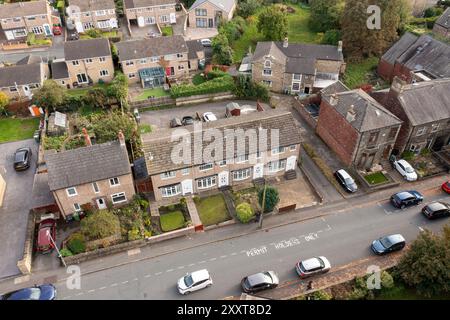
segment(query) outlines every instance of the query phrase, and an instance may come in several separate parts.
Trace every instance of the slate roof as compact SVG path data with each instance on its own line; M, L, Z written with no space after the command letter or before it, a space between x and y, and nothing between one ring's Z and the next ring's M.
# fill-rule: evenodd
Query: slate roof
M356 113L355 120L349 123L359 132L363 132L383 128L402 123L403 122L374 99L361 89L357 89L349 91L337 93L337 104L333 106L337 112L343 116L346 120L348 110L352 104L354 107L353 109ZM322 98L330 104L331 95L329 95Z
M52 79L64 79L69 78L69 75L67 66L66 62L62 61L63 62L53 62L51 63Z
M189 41L186 41L186 44L188 48L188 58L189 60L193 59L197 59L197 52L202 51L204 51L204 48L200 41L201 40L193 40Z
M235 4L236 3L235 0L196 0L191 6L189 9L189 11L193 10L194 9L202 4L206 2L210 2L211 3L217 7L227 12L230 12Z
M50 190L48 182L48 173L38 173L34 175L34 178L32 192L32 204L34 208L37 208L55 204L55 200Z
M47 14L47 8L46 1L30 1L28 2L23 2L7 3L0 5L0 18L8 18L25 16L36 15Z
M81 12L86 12L94 10L96 10L115 9L115 4L114 0L69 0L69 6L75 6L79 7Z
M119 141L115 141L60 152L51 154L44 155L48 170L48 178L49 186L52 191L111 178L131 173L131 170L126 149L120 145Z
M391 47L382 57L382 59L393 65L398 58L416 41L419 37L409 32L406 32L395 44L391 46Z
M350 91L351 90L340 81L338 81L325 88L320 91L322 96L330 95L331 94L343 92L348 91Z
M34 55L29 55L16 62L16 65L31 64L35 63L39 63L43 62L43 61L42 57Z
M64 42L64 50L65 60L68 61L82 59L109 56L111 55L110 46L108 39L102 38L92 39L80 40Z
M268 129L279 129L279 146L287 146L301 143L300 132L291 113L286 111L274 110L266 110L268 111L255 112L245 115L222 119L206 123L202 123L202 131L209 129L217 129L225 136L231 137L225 130L230 129L235 130L240 129L244 130L251 129L259 130L259 128ZM180 139L175 139L171 141L172 135L181 129L163 129L142 135L143 147L149 176L162 172L195 166L200 164L197 159L201 159L201 149L198 144L202 143L196 139L200 136L199 132L194 133L194 125L190 125L182 128L187 130L178 137L189 135L192 142L197 141L199 142L190 144L192 157L191 158L191 164L176 164L171 159L172 152L175 146L179 146ZM267 139L267 147L258 151L265 151L271 147L271 143L270 130L268 130ZM248 139L245 139L245 153L249 153ZM230 158L226 151L226 143L224 143L223 150L224 157ZM237 140L234 138L234 152L237 153ZM211 142L203 140L203 148L207 147Z
M124 7L127 9L134 8L149 7L161 5L175 4L178 1L174 0L124 0Z
M450 7L448 7L444 12L438 19L435 23L436 24L441 26L447 29L450 29Z
M403 92L398 95L398 100L408 117L408 118L413 126L424 124L446 119L450 119L450 79L439 79L430 81L420 82L403 86Z
M25 64L12 66L8 67L4 67L0 68L0 87L8 87L16 85L23 85L37 83L41 83L42 75L41 71L42 71L40 63L36 63L32 64Z
M182 35L175 35L177 36L161 37L145 39L124 41L116 43L119 57L119 61L124 61L166 55L186 52L188 51L188 47Z

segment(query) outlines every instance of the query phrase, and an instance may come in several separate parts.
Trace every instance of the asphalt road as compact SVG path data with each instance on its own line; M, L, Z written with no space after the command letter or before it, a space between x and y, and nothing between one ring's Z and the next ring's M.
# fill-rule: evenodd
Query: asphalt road
M270 229L265 232L258 232L236 238L185 250L181 252L167 254L159 257L146 259L82 276L80 290L68 290L64 282L57 283L58 299L220 299L230 296L240 295L241 291L239 285L241 278L249 274L266 270L273 270L277 272L281 282L297 279L294 267L298 260L320 255L326 256L334 267L372 255L369 246L372 240L381 236L394 233L401 233L409 241L413 240L422 229L427 228L437 233L449 219L429 221L419 213L422 205L403 210L394 210L387 201L374 202L346 209L342 209L324 218L319 218ZM215 283L211 287L185 296L179 295L176 288L176 281L187 273L207 267ZM435 190L425 194L424 204L436 200L450 200L450 196Z

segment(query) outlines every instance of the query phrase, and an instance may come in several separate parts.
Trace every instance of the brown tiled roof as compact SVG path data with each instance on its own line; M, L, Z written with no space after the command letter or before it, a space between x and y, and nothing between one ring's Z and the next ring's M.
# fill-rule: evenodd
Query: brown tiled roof
M194 124L181 128L187 130L171 142L172 136L178 129L166 129L158 130L142 136L144 153L147 165L148 174L152 175L163 172L198 165L197 160L201 158L201 150L212 143L204 139L202 148L198 146L200 142L188 144L191 149L191 164L186 164L182 163L178 164L172 162L171 154L175 146L179 145L181 136L185 137L189 136L191 141L197 141L200 135L199 131L194 132ZM235 130L241 129L244 130L252 129L259 130L259 128L271 130L274 129L279 129L279 146L287 146L301 143L300 132L291 113L286 111L272 110L267 111L257 112L245 115L222 119L206 123L202 123L202 132L208 129L217 129L225 136L224 141L228 141L226 137L232 138L226 130L228 129ZM270 148L272 143L269 130L267 138L268 142L260 152L263 152ZM248 139L245 139L245 153L249 153ZM234 137L235 156L238 151L237 141ZM223 150L224 156L230 157L226 151L226 143L224 143Z
M34 15L47 14L47 8L46 1L30 1L26 2L22 2L10 3L0 5L0 18L8 18Z
M180 53L187 52L188 48L183 36L177 34L176 36L152 38L148 39L132 40L119 42L115 44L118 51L119 61L124 61L159 56Z
M162 5L174 4L178 2L175 0L124 0L124 6L126 9L135 8L148 7Z
M69 41L64 43L64 53L66 61L107 56L111 55L110 47L108 39L102 38L98 38L94 39L81 40L73 41Z
M69 0L69 6L76 6L80 8L80 12L86 12L96 10L115 9L115 4L114 0Z

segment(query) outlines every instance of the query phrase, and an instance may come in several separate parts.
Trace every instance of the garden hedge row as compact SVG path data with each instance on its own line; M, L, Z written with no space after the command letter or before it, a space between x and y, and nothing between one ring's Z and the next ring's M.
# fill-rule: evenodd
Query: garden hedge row
M172 98L188 97L189 96L207 94L223 92L230 91L234 91L235 86L233 78L229 75L225 75L197 85L187 84L189 85L175 85L171 87L170 92Z

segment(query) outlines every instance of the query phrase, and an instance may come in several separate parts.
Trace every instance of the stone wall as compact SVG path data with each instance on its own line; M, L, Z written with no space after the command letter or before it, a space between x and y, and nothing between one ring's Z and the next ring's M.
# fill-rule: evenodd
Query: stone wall
M17 266L22 273L23 274L31 274L32 262L33 246L35 226L35 215L30 211L26 232L26 236L24 245L23 258L17 262Z
M1 174L0 175L0 207L2 206L4 197L6 190L6 182Z

